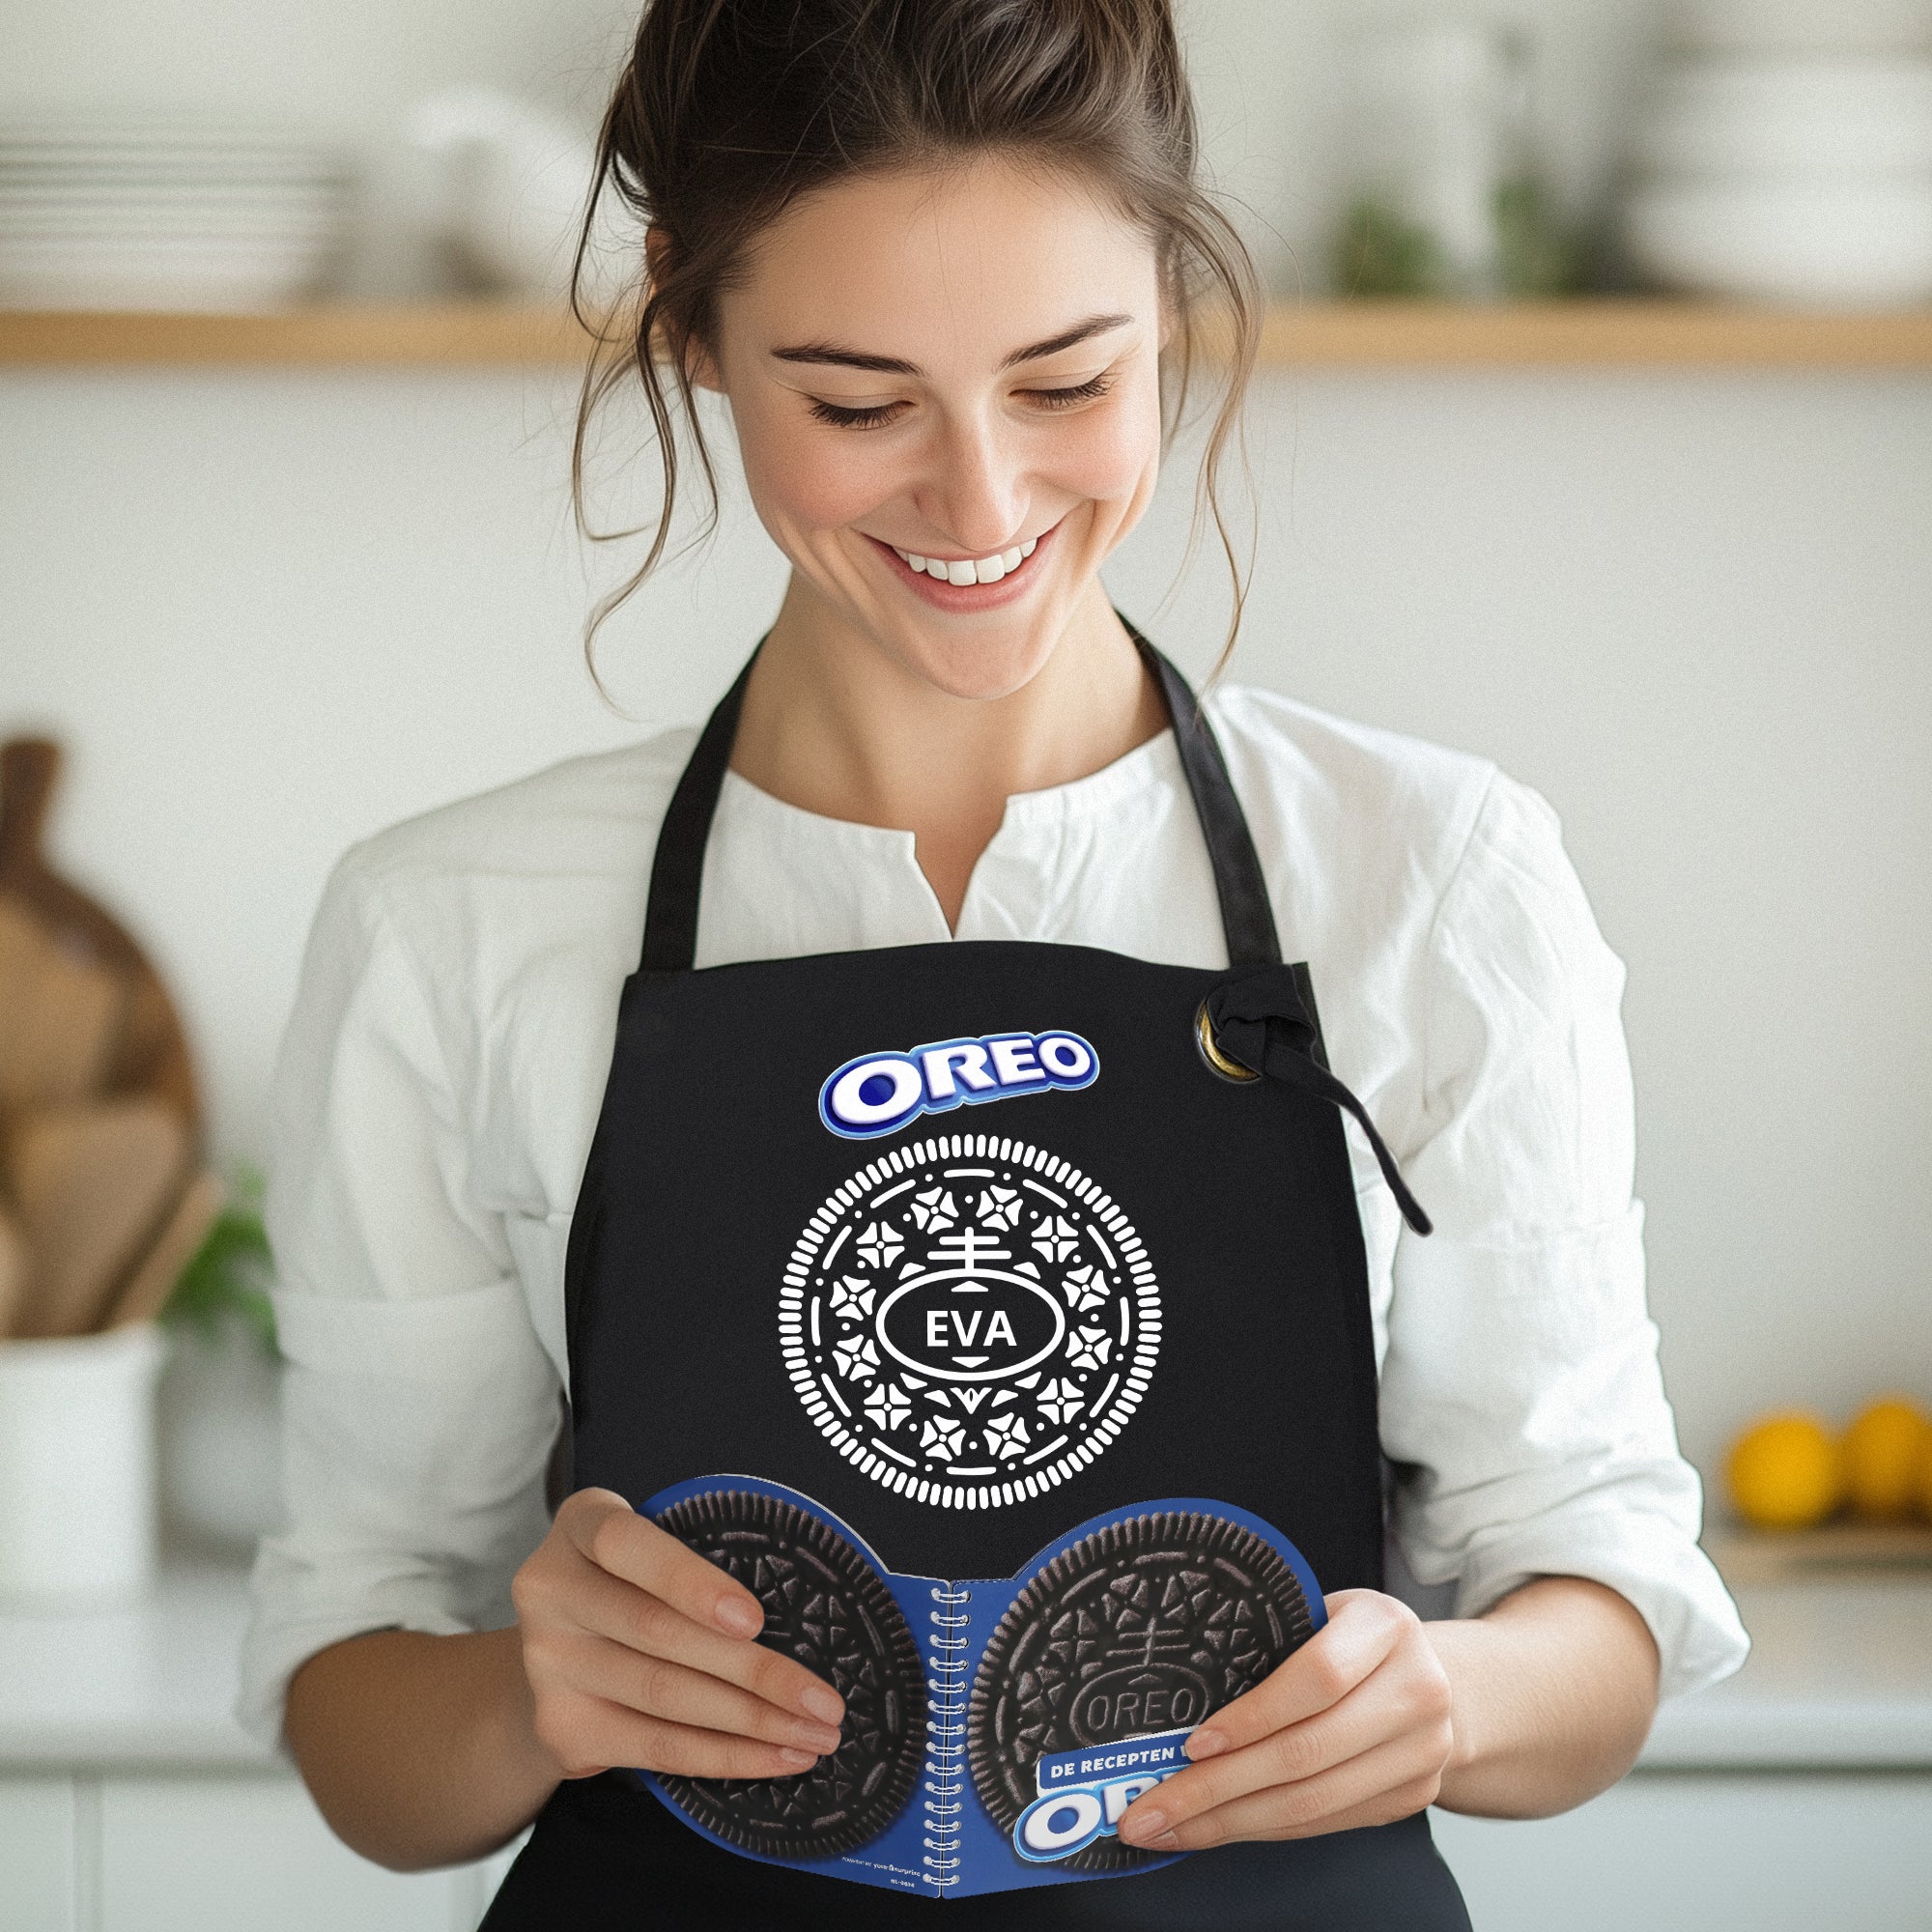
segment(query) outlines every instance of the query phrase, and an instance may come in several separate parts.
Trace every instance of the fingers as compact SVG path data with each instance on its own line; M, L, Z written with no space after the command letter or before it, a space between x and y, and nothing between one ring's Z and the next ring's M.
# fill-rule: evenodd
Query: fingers
M795 1716L736 1686L659 1655L646 1655L619 1642L585 1634L572 1643L571 1681L580 1691L646 1717L676 1724L803 1750L814 1757L836 1751L841 1739L838 1727L808 1717Z
M607 1491L587 1491L566 1499L546 1541L518 1573L512 1588L537 1738L570 1777L620 1763L696 1776L793 1776L838 1747L845 1707L838 1691L796 1662L732 1628L763 1629L757 1598Z
M649 1658L663 1659L747 1691L769 1706L835 1727L843 1720L844 1706L837 1690L793 1660L764 1645L721 1634L658 1598L588 1563L573 1583L572 1614L578 1627Z
M799 1776L817 1761L810 1750L718 1732L644 1715L603 1698L574 1692L546 1699L537 1716L537 1732L568 1778L594 1775L615 1764L696 1777L765 1778Z
M1418 1619L1398 1601L1374 1591L1338 1592L1328 1601L1329 1618L1326 1626L1251 1691L1216 1712L1189 1737L1184 1748L1197 1763L1240 1748L1332 1709L1380 1666Z
M1177 1821L1151 1838L1136 1834L1128 1840L1154 1851L1196 1851L1234 1840L1296 1838L1409 1816L1433 1802L1440 1785L1440 1759L1406 1736L1379 1746L1341 1765L1295 1783L1251 1792L1199 1814ZM1128 1836L1126 1817L1122 1819L1122 1835ZM1165 1797L1168 1785L1162 1785L1156 1795Z
M764 1614L755 1597L716 1566L639 1514L611 1492L589 1490L569 1497L558 1513L558 1521L580 1552L597 1567L661 1600L690 1619L736 1638L753 1638L763 1630Z
M1406 1809L1386 1810L1384 1817L1403 1816L1432 1801L1435 1793L1407 1804L1417 1780L1439 1779L1453 1745L1451 1684L1420 1624L1405 1606L1372 1592L1337 1593L1333 1623L1246 1696L1217 1713L1187 1742L1199 1761L1140 1799L1122 1818L1121 1834L1130 1842L1167 1849L1221 1842L1224 1836L1305 1835L1312 1830L1338 1829L1332 1818L1396 1792Z

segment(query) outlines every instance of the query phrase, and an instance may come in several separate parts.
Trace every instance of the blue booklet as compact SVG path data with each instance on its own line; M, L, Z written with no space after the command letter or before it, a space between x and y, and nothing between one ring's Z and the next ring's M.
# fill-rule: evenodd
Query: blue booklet
M1256 1686L1326 1621L1321 1591L1302 1555L1277 1528L1247 1512L1205 1498L1166 1498L1117 1510L1079 1524L1006 1579L943 1579L893 1574L848 1525L796 1491L748 1476L719 1475L678 1484L650 1498L641 1512L731 1574L759 1599L767 1617L761 1639L831 1682L847 1701L839 1747L801 1776L764 1780L702 1779L644 1772L634 1774L696 1832L742 1856L939 1899L1152 1870L1185 1854L1145 1852L1119 1839L1118 1822L1131 1802L1188 1764L1181 1746L1205 1718Z

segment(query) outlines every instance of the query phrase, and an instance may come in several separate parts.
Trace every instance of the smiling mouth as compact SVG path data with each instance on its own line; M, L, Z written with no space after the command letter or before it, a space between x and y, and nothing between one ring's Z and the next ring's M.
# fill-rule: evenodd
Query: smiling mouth
M1018 570L1023 562L1034 554L1039 539L1032 538L1019 545L984 557L962 559L929 558L895 546L889 546L912 571L956 586L996 583Z

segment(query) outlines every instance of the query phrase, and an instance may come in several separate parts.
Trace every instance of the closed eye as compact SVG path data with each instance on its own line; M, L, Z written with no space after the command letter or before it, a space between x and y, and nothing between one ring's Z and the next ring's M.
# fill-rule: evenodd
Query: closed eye
M878 406L861 407L841 406L816 398L810 404L810 412L815 419L840 428L870 429L883 427L895 420L906 405L898 402ZM1064 409L1098 399L1110 391L1115 382L1112 374L1104 372L1083 384L1066 387L1024 390L1017 392L1046 410Z
M1065 408L1082 402L1095 400L1111 391L1115 378L1109 373L1103 372L1084 384L1068 387L1032 390L1022 392L1046 408Z

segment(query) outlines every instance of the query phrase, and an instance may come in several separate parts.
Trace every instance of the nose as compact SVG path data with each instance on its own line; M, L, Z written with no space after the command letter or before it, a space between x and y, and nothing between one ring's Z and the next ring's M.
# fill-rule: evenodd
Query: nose
M928 446L928 469L915 498L922 517L967 556L986 556L1017 540L1023 526L1029 500L1028 481L1020 451L1000 424L976 413L949 417Z

